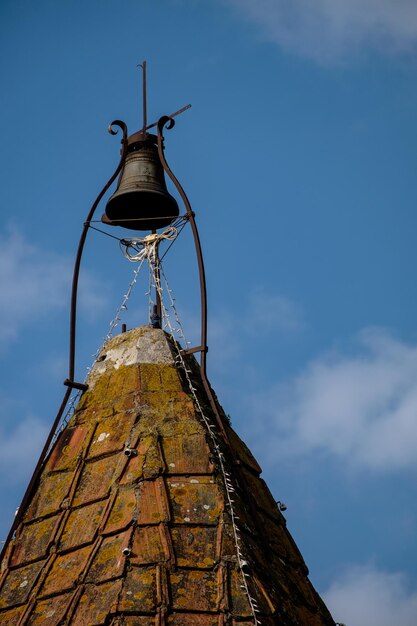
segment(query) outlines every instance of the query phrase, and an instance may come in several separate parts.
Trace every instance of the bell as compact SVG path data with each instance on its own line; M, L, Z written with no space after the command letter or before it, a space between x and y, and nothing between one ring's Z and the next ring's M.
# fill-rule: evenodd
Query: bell
M180 215L177 202L168 192L165 181L163 168L158 154L157 139L155 135L140 132L128 137L128 146L126 158L116 192L109 198L102 220L105 224L115 225L134 230L156 230L167 226Z

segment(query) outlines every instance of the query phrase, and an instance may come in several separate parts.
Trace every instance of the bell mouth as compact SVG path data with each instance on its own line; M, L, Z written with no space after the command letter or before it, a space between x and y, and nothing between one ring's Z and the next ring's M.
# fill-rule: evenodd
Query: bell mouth
M179 215L179 210L177 202L170 194L153 191L146 191L142 190L138 191L133 190L111 198L101 219L102 222L109 225L120 226L128 229L141 231L156 230L169 226Z

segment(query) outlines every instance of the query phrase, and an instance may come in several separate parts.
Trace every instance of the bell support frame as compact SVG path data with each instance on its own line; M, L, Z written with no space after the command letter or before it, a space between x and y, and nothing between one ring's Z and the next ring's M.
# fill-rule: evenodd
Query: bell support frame
M51 443L59 425L71 394L72 389L84 391L88 388L86 384L75 381L76 330L79 273L84 249L89 228L96 210L101 200L122 169L126 159L128 144L127 124L120 120L114 120L108 127L110 134L115 135L119 132L112 127L117 126L123 131L121 157L116 169L96 198L84 222L78 246L73 273L71 297L68 377L64 382L67 388L55 419L19 508L16 513L14 520L0 555L0 563L6 554L11 540L17 528L21 522L23 513L32 495L50 448ZM164 138L163 133L164 127L171 129L175 124L173 117L188 109L191 105L187 105L170 116L162 116L157 123L150 124L144 131L157 125L158 154L164 170L175 186L185 206L187 219L190 223L194 241L199 274L201 313L201 341L200 346L183 350L188 354L200 352L200 372L205 391L220 431L227 444L229 440L216 401L207 377L207 292L204 263L200 239L194 213L184 190L170 168L164 156L163 147Z

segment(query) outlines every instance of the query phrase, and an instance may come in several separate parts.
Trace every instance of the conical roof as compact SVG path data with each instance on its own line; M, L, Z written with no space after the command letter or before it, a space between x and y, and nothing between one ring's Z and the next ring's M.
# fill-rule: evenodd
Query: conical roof
M59 436L48 457L35 490L2 563L0 602L1 625L83 626L116 625L154 626L287 625L334 625L331 616L308 579L308 571L271 494L260 475L260 467L229 424L220 407L222 430L218 425L207 401L195 358L178 353L175 345L162 330L142 326L109 340L89 376L88 387L67 427Z

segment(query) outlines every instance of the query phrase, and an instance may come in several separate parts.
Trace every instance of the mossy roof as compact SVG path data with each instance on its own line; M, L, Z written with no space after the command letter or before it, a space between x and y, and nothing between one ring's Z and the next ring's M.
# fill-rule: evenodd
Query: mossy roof
M106 345L89 378L88 386L71 420L56 441L44 465L40 479L2 564L0 600L0 625L85 626L116 625L155 626L283 625L335 625L330 615L308 578L307 568L270 491L260 476L260 466L232 428L219 405L225 436L219 433L193 357L186 357L188 380L171 340L163 331L143 326L116 337Z

